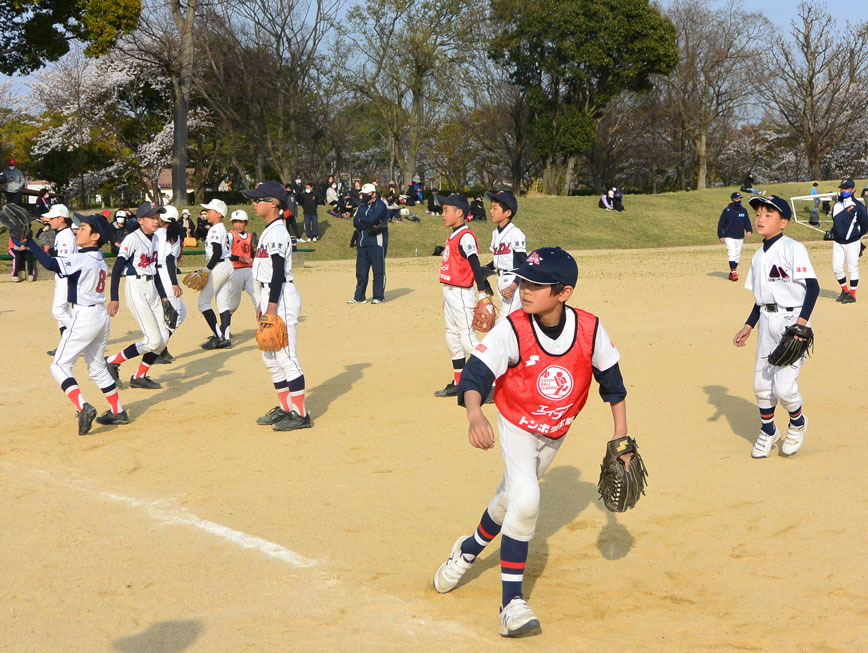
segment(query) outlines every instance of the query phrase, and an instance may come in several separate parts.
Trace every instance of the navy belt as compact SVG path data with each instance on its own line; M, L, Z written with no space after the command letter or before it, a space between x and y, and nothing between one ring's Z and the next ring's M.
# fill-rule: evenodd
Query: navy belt
M795 311L799 306L793 307L786 307L780 306L774 303L770 304L766 304L762 305L768 312L788 311Z
M133 276L137 279L153 280L154 276L155 275L140 275L136 274L134 275L126 275L129 276Z

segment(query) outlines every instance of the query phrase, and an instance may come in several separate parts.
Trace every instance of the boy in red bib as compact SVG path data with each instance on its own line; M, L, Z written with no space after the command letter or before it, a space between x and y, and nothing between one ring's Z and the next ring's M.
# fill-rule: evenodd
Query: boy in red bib
M625 388L618 364L620 355L596 315L566 305L573 292L579 274L574 257L557 247L535 250L517 270L521 307L493 328L473 352L464 369L458 388L458 399L468 412L470 445L486 451L494 446L494 431L480 408L491 384L495 383L494 402L499 410L498 431L505 464L503 479L473 535L460 537L454 544L450 557L435 571L434 588L441 593L452 591L486 545L502 532L501 555L502 597L499 634L508 638L540 633L540 623L521 594L529 543L535 533L540 501L539 479L551 464L569 428L587 400L592 378L596 379L602 399L611 404L614 427L613 440L627 435ZM623 456L627 465L632 454Z

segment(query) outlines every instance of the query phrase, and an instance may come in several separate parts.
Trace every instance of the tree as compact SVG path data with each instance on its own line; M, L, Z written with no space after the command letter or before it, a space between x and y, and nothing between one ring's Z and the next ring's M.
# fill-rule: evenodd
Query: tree
M131 33L138 23L141 7L141 0L0 0L0 42L4 43L0 51L0 73L11 75L26 75L48 63L57 61L70 50L70 42L76 40L86 43L85 55L96 56L106 53L120 35Z
M824 156L837 147L843 137L868 109L868 90L864 84L868 72L868 49L861 47L868 37L868 23L862 23L842 31L828 12L814 4L804 2L797 8L797 18L792 23L790 38L767 50L763 68L766 72L764 83L756 85L756 92L774 112L774 120L788 128L803 144L813 179L820 179L822 175L821 163Z
M766 46L765 35L770 32L770 24L761 14L743 12L737 0L732 0L719 9L710 8L708 0L675 0L666 8L665 15L671 19L676 29L680 55L678 64L673 72L661 81L671 89L673 102L671 109L684 134L693 145L697 162L696 189L704 189L707 185L709 154L709 138L720 123L740 117L754 90L754 85L747 82L755 77L760 68L759 51Z
M676 64L678 55L674 27L646 0L553 0L529 3L522 0L492 0L492 15L499 27L499 35L490 46L491 56L509 66L513 81L526 91L535 150L544 160L544 193L566 193L570 188L577 155L593 146L597 122L607 104L623 90L638 92L650 90L653 74L668 74Z

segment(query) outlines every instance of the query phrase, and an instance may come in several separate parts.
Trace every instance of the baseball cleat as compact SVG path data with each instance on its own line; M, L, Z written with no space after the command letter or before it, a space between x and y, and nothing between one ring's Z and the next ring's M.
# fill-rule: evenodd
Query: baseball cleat
M453 381L448 384L441 390L434 391L434 395L438 397L454 397L458 395L458 385Z
M842 302L842 301L846 296L850 294L849 292L842 289L841 293L839 295L836 299L836 302Z
M308 428L312 427L312 422L309 413L302 417L293 409L287 416L272 425L273 430L278 431L291 431L299 429Z
M169 364L172 362L171 361L165 358L161 354L157 356L157 358L150 364L155 365L164 365Z
M849 293L845 293L845 296L841 298L840 303L845 304L853 303L857 302L855 296L848 292Z
M290 413L286 411L279 405L273 408L264 415L257 418L256 423L260 425L272 425L279 421L289 417Z
M501 608L500 617L500 635L504 637L520 637L539 634L542 630L539 621L524 599L520 597L515 597L510 601L508 605Z
M802 445L808 424L808 419L805 415L803 427L797 427L789 426L786 437L781 447L781 454L787 456L795 454L799 450Z
M772 450L774 443L780 439L781 433L779 429L775 425L775 431L774 435L768 435L765 431L761 430L752 450L751 456L756 459L768 457Z
M155 381L146 375L141 377L131 377L129 384L130 388L153 389L161 389L161 384Z
M232 347L231 340L226 338L222 338L217 341L216 348L219 349L226 349Z
M728 277L730 281L738 281L739 278L737 272L733 271L731 271Z
M456 541L453 546L450 556L446 561L439 566L434 575L433 581L433 585L436 591L440 593L446 593L455 588L464 574L468 570L475 560L468 560L461 551L461 545L467 538L473 536L461 536Z
M96 418L96 422L102 425L120 425L129 424L130 422L128 414L125 410L115 414L109 409L106 413Z
M118 388L124 388L125 386L124 382L122 382L119 376L119 370L120 364L106 363L107 368L108 372Z
M376 298L372 300L372 304L380 304L385 302L385 299L380 299Z
M52 349L54 350L47 350L46 353L50 356L54 356L56 353L56 349Z
M354 299L347 300L347 304L363 304L367 303L367 299L357 300L353 298Z
M217 337L216 335L212 335L208 340L200 345L201 348L208 350L213 350L218 348L218 344L222 339Z
M77 415L78 421L78 431L79 435L86 435L90 430L93 422L96 417L96 409L89 403L85 402Z
M168 349L166 348L161 352L160 357L168 363L172 363L174 360L174 356L170 353Z

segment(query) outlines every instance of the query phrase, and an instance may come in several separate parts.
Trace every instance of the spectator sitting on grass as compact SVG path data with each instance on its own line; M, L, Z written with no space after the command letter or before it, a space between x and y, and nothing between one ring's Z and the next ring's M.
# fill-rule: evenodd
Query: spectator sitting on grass
M614 192L610 190L601 195L600 199L598 203L598 207L609 211L614 210L612 199L613 200Z
M473 200L470 204L470 213L472 221L482 222L486 222L486 210L481 196L475 196Z
M761 190L754 188L755 178L751 171L748 171L746 175L743 180L741 189L739 189L743 192L749 192L753 194L758 195L762 194Z
M615 211L624 211L623 200L623 193L616 188L612 187L612 205Z

